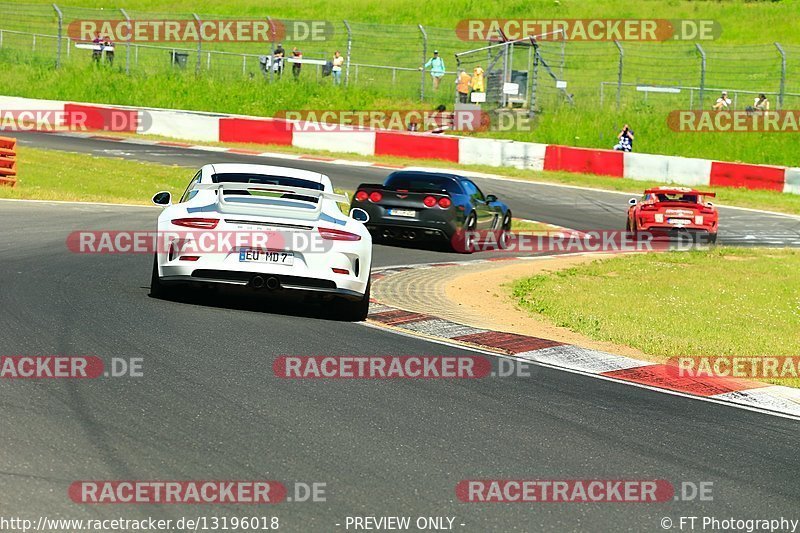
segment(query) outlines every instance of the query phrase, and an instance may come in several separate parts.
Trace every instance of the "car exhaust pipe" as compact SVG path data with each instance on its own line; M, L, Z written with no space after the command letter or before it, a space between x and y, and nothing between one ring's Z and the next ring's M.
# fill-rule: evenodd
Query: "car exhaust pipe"
M279 288L280 287L280 283L277 277L271 276L266 281L266 286L268 290L274 290Z
M251 285L256 289L260 289L264 287L266 283L263 277L259 276L254 276L251 281Z
M391 230L385 229L384 229L382 233L382 237L387 239L392 237L393 236L393 232Z

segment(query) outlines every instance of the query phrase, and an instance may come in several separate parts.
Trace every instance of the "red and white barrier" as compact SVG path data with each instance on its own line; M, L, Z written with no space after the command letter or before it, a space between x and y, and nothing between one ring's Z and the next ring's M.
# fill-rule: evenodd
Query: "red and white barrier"
M800 168L785 168L784 185L783 193L800 194Z
M340 127L335 131L281 119L216 114L177 110L124 107L0 96L0 110L26 110L81 111L88 128L108 131L111 119L133 126L116 125L110 131L126 131L159 135L190 141L214 141L293 146L301 148L364 155L384 155L420 159L434 159L469 165L481 165L539 171L563 171L694 186L723 186L771 190L800 195L800 168L734 163L653 154L627 153L605 150L437 134ZM57 126L76 126L62 123Z
M203 142L217 142L220 138L220 115L210 114L190 113L168 110L148 110L148 119L140 122L137 128L137 132Z
M696 186L709 185L712 161L708 160L651 154L635 153L624 153L623 177L633 180L667 182L688 186Z

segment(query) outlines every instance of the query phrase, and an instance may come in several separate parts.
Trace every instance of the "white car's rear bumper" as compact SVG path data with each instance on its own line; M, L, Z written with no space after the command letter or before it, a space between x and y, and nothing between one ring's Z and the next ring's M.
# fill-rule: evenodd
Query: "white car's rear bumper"
M348 251L338 251L332 250L323 254L317 253L306 254L295 252L293 265L259 262L241 262L238 251L230 254L214 253L201 255L197 261L180 260L180 253L170 261L167 254L159 254L159 274L163 282L179 282L249 286L256 288L269 285L273 288L276 280L281 289L329 293L357 299L365 294L371 267L368 254L362 255ZM334 268L348 272L346 274L334 272Z

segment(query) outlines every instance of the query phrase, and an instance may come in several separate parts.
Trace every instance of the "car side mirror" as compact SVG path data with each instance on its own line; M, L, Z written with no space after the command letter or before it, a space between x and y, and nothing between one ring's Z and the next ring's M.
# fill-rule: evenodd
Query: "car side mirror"
M350 217L354 220L364 223L369 222L370 218L369 214L364 210L360 208L353 208L350 212Z
M157 193L153 196L152 201L155 205L163 206L166 207L172 205L171 198L171 193L167 191L162 191Z
M629 198L628 204L632 206L637 204L637 199L635 198L631 198L630 200Z
M711 202L707 202L707 206L709 207L713 207L715 205Z
M496 195L490 194L486 196L486 202L489 203L496 202L498 199Z

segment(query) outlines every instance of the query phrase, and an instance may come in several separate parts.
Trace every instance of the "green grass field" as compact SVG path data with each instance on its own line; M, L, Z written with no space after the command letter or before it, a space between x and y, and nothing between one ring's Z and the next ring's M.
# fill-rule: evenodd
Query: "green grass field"
M635 347L650 355L665 359L677 356L730 356L797 355L800 351L800 264L800 251L792 250L717 247L708 251L678 252L622 256L517 281L510 289L523 310L546 317L555 323L596 339ZM779 383L800 387L800 378Z
M758 91L776 91L780 81L780 57L773 43L781 42L788 54L785 91L800 93L800 44L795 27L797 1L776 2L652 0L622 5L614 0L505 2L502 11L487 12L484 2L443 0L435 8L420 13L418 1L400 0L388 6L374 0L336 3L307 0L267 6L253 0L239 0L227 3L178 1L170 4L168 14L156 0L136 0L124 3L132 18L185 17L191 12L229 16L349 20L353 29L352 57L354 63L416 68L422 61L419 22L428 28L428 50L440 48L450 71L455 68L452 54L483 44L460 41L453 31L459 20L472 17L532 18L621 18L712 19L723 27L719 40L703 44L708 56L706 86ZM85 51L62 52L63 69L54 71L55 41L40 37L33 52L29 36L5 34L0 52L0 94L237 113L265 116L292 109L429 109L441 103L453 105L452 76L446 79L442 89L434 95L427 76L427 101L419 103L420 73L406 70L391 71L364 67L351 69L351 87L337 88L307 65L298 84L287 75L277 83L266 82L254 57L207 55L211 49L262 55L269 47L251 43L205 44L200 77L193 72L197 57L191 44L187 70L170 68L166 49L139 48L131 54L131 75L124 74L125 51L120 47L114 68L93 66ZM561 96L544 81L540 84L540 113L534 131L496 132L487 135L539 142L610 148L622 123L630 123L637 134L636 151L759 163L798 166L796 134L782 133L699 134L671 132L665 123L669 110L688 108L690 95L651 95L648 101L630 88L623 91L620 110L615 110L613 89L607 89L602 106L599 101L600 82L615 81L619 57L612 43L567 43L562 65L559 43L545 43L543 53L567 82L577 104L566 106ZM690 41L659 43L626 43L624 82L698 85L700 57ZM47 1L33 4L0 3L0 28L55 34L55 14ZM67 21L77 18L117 18L121 15L99 0L70 0L61 4ZM300 44L308 57L329 57L335 49L344 50L348 42L344 26L338 23L329 41ZM514 55L514 69L526 68L527 52L523 49ZM785 107L800 107L800 98L786 99ZM750 96L741 94L739 109L748 103ZM717 95L708 93L704 107ZM103 6L103 12L88 9ZM697 106L698 93L691 96Z
M18 147L18 182L15 188L0 186L0 198L75 201L85 201L138 204L149 204L154 193L165 190L179 196L184 191L195 170L180 167L137 162L114 158L96 157L88 155L60 152Z

